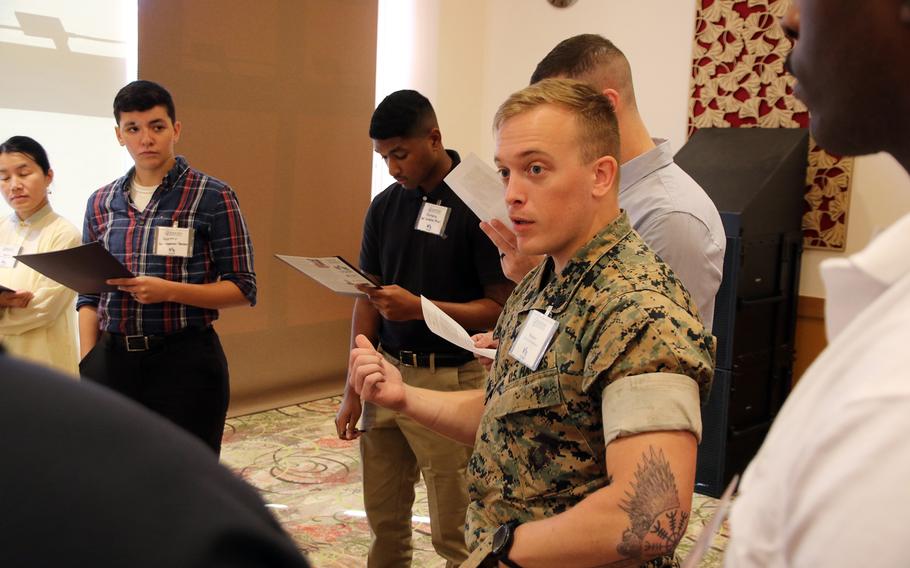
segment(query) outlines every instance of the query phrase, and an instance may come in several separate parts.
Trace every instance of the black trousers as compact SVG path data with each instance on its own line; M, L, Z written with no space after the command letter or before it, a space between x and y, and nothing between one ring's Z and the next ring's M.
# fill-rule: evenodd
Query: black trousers
M131 340L129 347L123 335L103 333L95 347L80 362L80 374L83 378L103 385L131 399L171 421L199 438L219 455L229 397L229 378L227 362L219 339L214 329L208 327L203 329L191 328L170 335L150 338L147 350L145 340Z

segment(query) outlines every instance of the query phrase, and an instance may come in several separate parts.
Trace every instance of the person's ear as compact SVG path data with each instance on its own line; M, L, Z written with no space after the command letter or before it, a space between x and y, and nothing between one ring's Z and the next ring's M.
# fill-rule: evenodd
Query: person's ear
M620 109L620 96L618 91L611 88L607 88L602 91L602 93L605 97L610 100L614 113L618 113Z
M179 120L174 122L174 138L173 140L175 143L179 141L181 131L182 127L182 124Z
M437 126L431 129L428 135L430 141L431 147L435 150L442 147L441 138L441 132Z
M120 145L123 146L125 145L125 141L122 135L122 133L119 125L115 125L115 135Z
M597 198L601 198L609 194L614 189L619 173L619 166L617 160L612 156L607 155L595 160L592 165L592 173L594 180L592 191L592 195Z

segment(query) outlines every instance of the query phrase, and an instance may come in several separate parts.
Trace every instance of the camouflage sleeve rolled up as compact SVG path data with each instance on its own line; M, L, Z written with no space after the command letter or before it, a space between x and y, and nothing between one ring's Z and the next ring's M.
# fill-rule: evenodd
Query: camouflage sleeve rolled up
M605 447L615 439L642 433L665 431L689 431L701 442L702 428L698 389L696 382L687 376L669 373L650 373L642 375L626 376L611 383L603 390L601 406Z

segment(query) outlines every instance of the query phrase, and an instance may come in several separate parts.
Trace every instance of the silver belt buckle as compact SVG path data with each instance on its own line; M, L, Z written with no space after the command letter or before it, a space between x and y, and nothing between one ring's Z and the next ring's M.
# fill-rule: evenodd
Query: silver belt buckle
M126 348L128 352L134 352L147 351L149 348L148 337L143 335L126 335L125 340Z
M417 353L410 351L399 351L399 359L400 363L404 366L413 367L417 367L418 365Z

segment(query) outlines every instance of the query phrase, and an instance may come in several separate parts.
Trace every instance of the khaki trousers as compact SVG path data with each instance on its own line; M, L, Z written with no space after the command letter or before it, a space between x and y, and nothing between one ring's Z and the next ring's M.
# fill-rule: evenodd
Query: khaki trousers
M368 568L407 568L412 560L411 530L412 507L415 497L415 485L422 474L427 489L433 545L437 553L447 560L447 568L457 567L468 555L464 537L466 509L469 501L466 478L466 466L473 449L432 432L405 416L367 403L364 407L362 426L365 432L360 439L363 473L364 501L368 522L373 536L367 563ZM406 384L441 391L453 391L483 388L485 372L478 362L472 361L459 367L441 367L429 368L404 366L396 359L384 353L388 360L398 367Z

